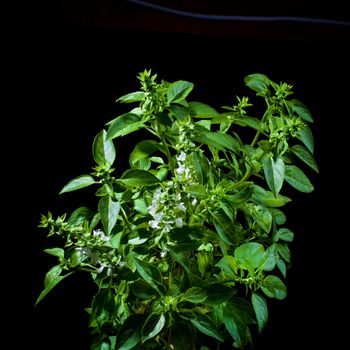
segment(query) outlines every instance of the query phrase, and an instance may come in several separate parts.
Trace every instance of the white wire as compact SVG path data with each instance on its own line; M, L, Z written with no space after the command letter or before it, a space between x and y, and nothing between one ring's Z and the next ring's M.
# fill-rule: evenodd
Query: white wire
M127 2L136 4L141 6L151 8L160 11L181 16L207 20L230 21L257 22L296 22L308 24L334 25L339 26L350 26L350 22L330 19L289 16L255 16L233 15L217 15L200 13L184 11L163 6L145 1L139 0L127 0Z

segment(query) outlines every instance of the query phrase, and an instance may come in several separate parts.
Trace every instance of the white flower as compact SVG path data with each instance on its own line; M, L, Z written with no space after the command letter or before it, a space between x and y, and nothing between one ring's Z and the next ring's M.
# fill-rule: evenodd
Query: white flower
M93 235L98 237L102 240L105 241L109 241L110 239L110 237L106 235L105 234L101 229L96 229L98 230L93 230Z
M182 211L185 211L186 209L186 207L184 203L182 202L181 202L175 207Z
M154 220L158 222L159 223L160 223L164 216L164 213L162 212L158 212L160 213L155 213L153 216Z
M154 220L150 220L148 223L151 228L155 229L159 228L159 221Z
M160 254L161 258L162 258L166 257L167 253L166 251L162 251Z
M123 267L126 266L126 262L124 261L120 261L118 264L119 267Z
M158 200L160 197L162 193L160 190L161 189L157 189L154 193L153 198L152 205L154 200Z
M97 271L98 273L102 273L105 268L108 268L107 273L107 275L111 275L112 269L110 266L103 262L99 261L100 266Z
M197 200L198 199L194 198L191 203L192 203L193 206L196 205L197 201Z
M152 206L148 206L150 207L147 207L148 213L152 216L154 217L156 213L157 207Z
M184 225L183 220L182 218L177 218L175 222L176 226L178 227L182 227Z
M181 160L181 162L185 161L186 157L186 153L182 152L181 153L181 154L177 156L176 155L176 159L180 162Z
M163 230L163 232L167 232L166 233L170 232L171 228L171 223L173 222L167 222L164 227Z
M82 259L82 258L86 256L89 257L92 255L91 249L87 247L79 247L75 248L78 258Z
M183 164L179 164L179 166L176 170L176 172L180 175L181 175L186 172L186 168L187 169Z

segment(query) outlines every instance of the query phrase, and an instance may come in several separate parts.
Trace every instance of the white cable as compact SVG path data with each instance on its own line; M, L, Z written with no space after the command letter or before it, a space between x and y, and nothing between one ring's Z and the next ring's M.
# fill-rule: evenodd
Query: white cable
M350 26L350 22L338 20L318 18L301 17L291 16L255 16L233 15L216 15L200 13L184 11L171 8L155 4L140 0L126 0L130 3L133 3L142 6L154 9L160 11L181 16L207 20L229 21L256 22L295 22L309 24L333 25L342 26Z

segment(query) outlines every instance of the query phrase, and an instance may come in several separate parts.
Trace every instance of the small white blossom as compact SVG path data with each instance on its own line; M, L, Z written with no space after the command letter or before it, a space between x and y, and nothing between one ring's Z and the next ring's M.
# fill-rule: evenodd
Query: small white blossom
M153 216L154 220L159 222L163 219L164 215L164 213L162 212L158 212L160 213L155 213Z
M167 222L164 227L163 229L164 230L162 231L167 233L171 231L171 223L173 222Z
M182 211L185 211L186 209L186 207L184 203L182 202L181 202L175 207Z
M92 254L91 249L87 247L78 247L76 248L75 248L78 258L80 258L80 259L84 257L85 256L90 257Z
M176 155L176 159L180 162L180 161L182 162L186 160L186 154L185 152L181 152L181 154L177 156Z
M198 199L194 198L191 203L192 203L193 206L196 205L197 201L197 200Z
M160 254L161 258L162 258L166 257L167 253L166 251L162 251Z
M110 239L110 237L106 235L105 234L101 229L96 229L98 230L93 230L93 235L98 237L102 240L105 241L109 241Z
M121 254L120 256L119 254L118 261L117 260L116 265L120 267L124 267L126 264L126 262L121 260L122 258Z
M111 275L112 271L112 268L108 265L105 263L100 261L100 263L99 261L100 266L97 271L98 273L102 273L105 268L108 268L107 273L107 275Z
M153 220L151 220L147 223L151 226L150 227L154 229L159 228L159 221Z
M182 218L177 218L175 222L176 226L178 227L182 227L184 225L183 220Z
M152 204L154 200L157 201L160 197L162 193L160 190L161 189L158 189L154 192Z
M181 175L186 172L186 168L187 169L183 164L179 164L179 166L180 167L176 168L176 172L180 175Z
M124 261L120 261L118 264L119 267L123 267L126 266L126 262Z

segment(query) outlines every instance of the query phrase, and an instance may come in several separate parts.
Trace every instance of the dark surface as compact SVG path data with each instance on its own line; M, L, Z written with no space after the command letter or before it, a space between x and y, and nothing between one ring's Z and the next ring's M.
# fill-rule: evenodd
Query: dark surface
M194 23L195 30L191 33L171 29L171 20L167 30L163 30L144 16L142 26L111 26L86 23L77 14L85 12L88 6L69 11L63 5L50 9L49 14L36 22L29 33L24 33L25 40L20 50L26 73L22 75L18 98L25 102L25 111L6 130L14 130L16 142L22 151L13 151L11 158L17 173L11 194L10 216L16 238L6 249L11 252L15 278L9 290L11 294L20 296L10 308L11 316L7 322L11 331L14 348L20 348L17 342L23 342L23 348L48 349L88 349L90 341L87 316L83 307L88 307L94 290L87 276L78 276L64 282L35 309L33 304L41 290L45 274L56 260L41 251L56 244L55 239L47 239L44 231L37 228L41 213L51 211L58 215L89 203L82 192L58 196L59 191L66 182L75 176L89 172L92 164L91 145L93 138L108 121L126 110L127 106L114 104L116 98L138 88L137 73L146 68L151 68L161 78L171 81L183 79L195 83L192 99L204 101L216 107L232 104L236 95L252 95L244 86L243 79L246 74L260 72L277 81L285 81L294 85L295 96L308 106L314 117L315 156L320 168L320 176L309 173L316 189L312 194L294 194L293 202L287 209L289 227L295 232L295 241L292 246L293 265L287 281L289 295L285 301L271 303L269 322L261 337L256 338L255 349L335 348L342 342L341 325L338 314L345 306L346 293L343 284L348 242L345 208L337 202L345 195L347 178L345 167L347 162L349 54L350 31L346 28L315 31L312 37L305 35L294 24L281 27L278 35L260 35L257 29L231 35L218 29L211 34ZM124 143L117 147L118 157L125 163L125 151L132 146ZM19 243L25 255L18 255L22 250L13 249ZM344 19L340 12L332 18Z

